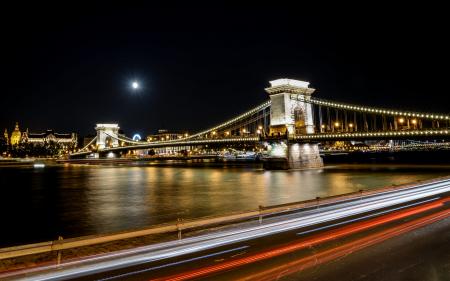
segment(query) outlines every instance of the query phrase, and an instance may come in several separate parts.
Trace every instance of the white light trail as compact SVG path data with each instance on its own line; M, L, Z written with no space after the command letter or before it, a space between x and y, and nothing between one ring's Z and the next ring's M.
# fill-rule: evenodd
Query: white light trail
M174 266L194 261L208 258L224 254L238 251L249 248L250 247L246 245L244 246L243 246L218 252L210 254L192 258L183 260L181 261L170 263L158 266L148 268L140 270L122 274L105 278L97 280L100 281L112 280L142 273L155 270L172 266Z
M400 204L433 196L450 191L450 179L437 182L413 187L394 192L386 192L351 202L329 206L317 210L301 213L294 218L257 226L242 229L225 231L153 245L92 258L81 261L70 262L59 266L50 266L33 273L28 273L22 280L57 280L78 277L110 270L123 268L148 262L160 260L193 253L248 240L304 227L328 222Z
M440 199L440 197L436 197L426 200L425 200L411 204L405 205L397 208L393 208L388 210L379 212L354 219L352 219L337 223L328 225L326 226L320 227L305 231L297 233L297 235L302 235L326 229L336 226L343 225L352 222L360 221L365 219L392 212L410 207L422 204Z

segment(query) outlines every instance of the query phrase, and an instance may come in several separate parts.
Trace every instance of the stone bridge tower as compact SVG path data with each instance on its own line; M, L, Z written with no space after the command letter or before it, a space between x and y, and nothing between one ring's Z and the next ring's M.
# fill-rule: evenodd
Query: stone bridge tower
M96 142L98 150L102 150L106 147L118 147L119 145L118 137L119 135L119 128L118 124L97 124L95 128L97 132L97 138Z
M289 139L296 134L313 134L315 131L313 117L312 105L308 102L316 89L309 88L309 82L290 79L279 79L270 81L271 87L265 89L271 98L270 125L269 138L273 139L278 137L278 141L272 141L269 150L270 157L264 165L269 169L274 168L289 169L322 167L323 162L319 154L319 149L317 144L309 143L295 143Z
M310 100L311 94L316 90L309 87L309 82L290 79L278 79L276 80L270 81L271 87L265 89L269 94L271 101L270 124L270 135L275 134L285 134L287 129L289 134L297 134L301 133L308 134L314 133L314 128L312 112L312 107L310 103L304 102Z

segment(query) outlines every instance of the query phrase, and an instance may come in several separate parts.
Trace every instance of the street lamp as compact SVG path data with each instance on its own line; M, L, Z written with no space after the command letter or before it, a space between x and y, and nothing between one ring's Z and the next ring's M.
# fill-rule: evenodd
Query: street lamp
M139 87L139 83L137 81L133 81L131 85L134 90L137 90Z

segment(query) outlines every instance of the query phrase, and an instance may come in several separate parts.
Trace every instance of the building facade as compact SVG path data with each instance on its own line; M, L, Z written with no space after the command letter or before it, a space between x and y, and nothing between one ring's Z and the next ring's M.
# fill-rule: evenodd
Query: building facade
M18 122L16 122L15 127L10 136L9 137L7 129L5 129L4 134L4 138L8 145L17 146L23 143L30 143L34 145L58 144L65 148L73 148L77 146L77 141L78 141L76 133L57 133L52 130L47 130L41 133L29 133L28 129L21 133Z
M57 144L61 145L64 149L69 147L73 148L77 146L77 133L57 133L52 130L47 130L42 133L29 133L28 130L22 134L21 142L30 143L34 145Z

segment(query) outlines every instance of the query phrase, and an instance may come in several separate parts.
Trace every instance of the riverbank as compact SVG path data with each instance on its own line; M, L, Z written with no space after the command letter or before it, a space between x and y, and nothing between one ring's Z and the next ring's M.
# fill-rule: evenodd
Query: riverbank
M0 159L0 167L4 167L21 166L30 166L34 163L34 159L30 159L12 158L14 159L6 158L2 158L4 159Z
M25 167L29 166L30 167L34 165L35 163L46 164L56 164L56 159L54 158L1 158L0 161L0 168L3 167L17 167L15 166Z

